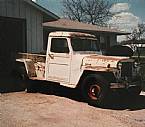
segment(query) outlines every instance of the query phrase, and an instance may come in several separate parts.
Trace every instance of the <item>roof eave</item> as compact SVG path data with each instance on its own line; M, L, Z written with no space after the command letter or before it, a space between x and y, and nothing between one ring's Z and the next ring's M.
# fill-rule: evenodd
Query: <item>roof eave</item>
M51 17L56 20L60 18L60 17L46 9L32 1L24 0L26 2L33 6L45 14L50 16Z
M72 31L81 32L81 31L95 33L97 32L102 33L113 33L117 35L126 35L130 34L130 33L119 31L106 31L100 30L96 31L98 30L93 30L81 29L77 28L79 29L73 28L75 29L71 28L59 27L54 26L50 26L45 23L43 23L43 25L46 29L47 27L57 30L64 30L69 31L67 30Z

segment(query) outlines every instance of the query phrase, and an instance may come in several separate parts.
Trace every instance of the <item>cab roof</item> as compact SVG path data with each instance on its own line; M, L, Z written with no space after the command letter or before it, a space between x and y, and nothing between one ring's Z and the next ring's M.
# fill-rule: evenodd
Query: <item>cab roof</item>
M96 38L94 35L85 33L77 32L67 32L60 31L56 32L51 32L49 35L49 37L83 37Z

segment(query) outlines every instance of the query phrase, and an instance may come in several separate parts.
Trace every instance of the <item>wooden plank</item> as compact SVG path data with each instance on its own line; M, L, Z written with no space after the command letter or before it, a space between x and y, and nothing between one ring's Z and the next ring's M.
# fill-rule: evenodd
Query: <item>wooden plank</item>
M25 53L19 53L18 55L17 53L17 57L16 55L17 59L30 59L34 62L44 62L45 64L46 59L46 55L37 54Z

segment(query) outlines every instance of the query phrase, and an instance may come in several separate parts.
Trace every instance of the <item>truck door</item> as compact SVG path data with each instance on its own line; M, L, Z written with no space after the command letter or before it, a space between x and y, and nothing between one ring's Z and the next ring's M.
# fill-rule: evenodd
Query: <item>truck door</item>
M50 50L48 54L49 59L47 60L48 64L47 63L48 67L48 71L47 71L48 73L46 78L49 80L54 81L62 82L67 83L69 83L70 71L71 54L69 48L68 42L66 38L52 38L51 41Z

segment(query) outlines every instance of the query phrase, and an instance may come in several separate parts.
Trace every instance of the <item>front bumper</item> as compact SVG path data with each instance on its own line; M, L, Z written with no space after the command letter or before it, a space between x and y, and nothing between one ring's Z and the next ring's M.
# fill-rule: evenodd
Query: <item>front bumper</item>
M110 83L110 88L113 89L124 89L122 88L128 89L134 87L139 87L140 86L141 87L143 83L143 81L135 81L137 82L125 83Z

